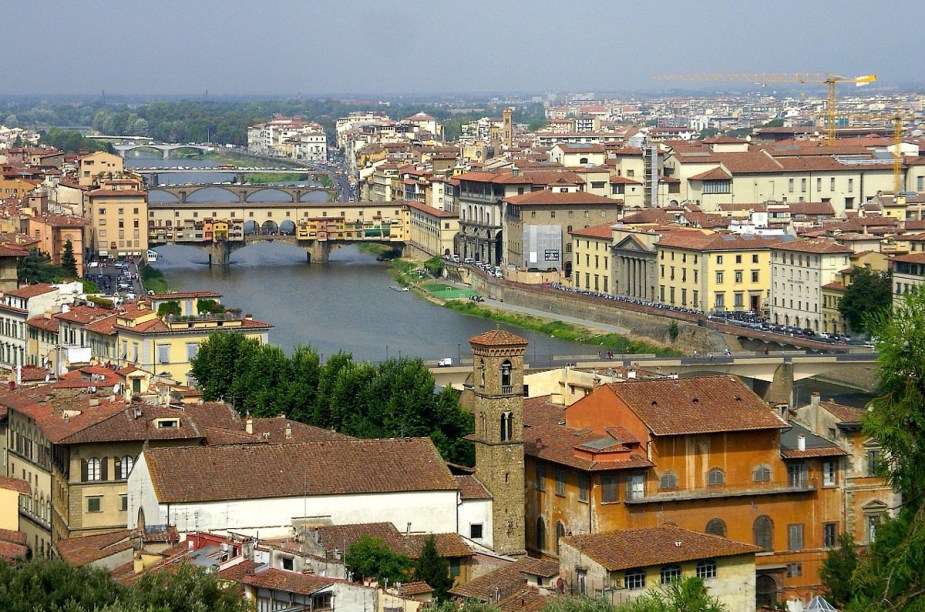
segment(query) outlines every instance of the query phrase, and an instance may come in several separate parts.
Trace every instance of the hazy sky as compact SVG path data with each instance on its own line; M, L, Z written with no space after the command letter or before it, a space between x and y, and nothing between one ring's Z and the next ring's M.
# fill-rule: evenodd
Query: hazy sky
M629 91L659 87L649 77L659 73L728 72L834 72L847 75L878 74L881 86L894 87L925 83L925 66L919 50L925 17L921 0L856 1L766 0L611 1L535 0L531 2L446 0L400 1L332 0L273 1L269 0L2 0L0 10L4 22L0 74L0 94L71 94L100 92L128 94L251 94L448 93L538 91Z

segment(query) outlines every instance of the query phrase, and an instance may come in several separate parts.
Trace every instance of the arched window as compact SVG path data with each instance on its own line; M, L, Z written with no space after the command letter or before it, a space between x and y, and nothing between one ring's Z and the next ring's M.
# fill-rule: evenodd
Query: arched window
M546 539L545 524L544 520L542 516L537 518L535 535L536 537L536 548L541 551L545 550L546 544Z
M761 547L766 552L773 552L773 522L768 516L762 515L755 519L753 526L754 545Z
M757 465L753 470L753 482L769 482L771 479L771 470L769 466L765 465Z
M560 539L565 537L565 528L563 522L559 521L556 526L556 540L555 551L558 556L560 552Z
M775 580L770 574L761 574L756 577L756 607L776 608L777 602L777 594L778 588Z
M681 569L680 565L674 564L673 565L669 565L661 567L661 585L667 585L673 582L680 581L681 577Z
M709 520L704 531L708 534L714 535L722 537L726 537L727 530L724 521L718 518L714 518Z
M720 485L724 484L725 480L725 476L723 471L719 468L714 468L709 471L707 477L707 483L711 486Z
M480 361L480 386L483 387L485 386L485 379L486 381L485 372L485 366L484 361Z
M121 458L121 463L119 477L121 479L127 479L132 469L134 461L133 457L130 455L126 455Z
M664 489L669 489L677 487L677 477L673 472L667 471L660 476L659 483L659 488Z
M501 413L500 432L500 441L507 441L512 439L513 429L513 417L510 411Z
M505 360L501 366L501 383L502 387L510 387L512 384L512 365L509 360Z

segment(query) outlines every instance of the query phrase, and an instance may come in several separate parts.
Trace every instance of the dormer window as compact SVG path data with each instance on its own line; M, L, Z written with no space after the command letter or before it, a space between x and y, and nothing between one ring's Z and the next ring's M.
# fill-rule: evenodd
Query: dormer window
M155 426L157 429L180 428L180 420L177 418L163 418L155 420Z

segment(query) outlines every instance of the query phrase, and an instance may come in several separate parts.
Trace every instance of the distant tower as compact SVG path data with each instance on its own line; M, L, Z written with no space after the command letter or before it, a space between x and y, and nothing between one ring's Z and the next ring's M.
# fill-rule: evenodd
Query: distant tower
M513 123L512 119L513 109L509 107L503 110L502 115L502 141L505 146L509 148L513 147Z
M476 458L475 475L491 494L493 499L493 545L496 552L508 555L525 555L525 518L523 412L523 365L528 341L504 330L495 329L469 339L473 354L473 376L475 432L471 439L475 442Z

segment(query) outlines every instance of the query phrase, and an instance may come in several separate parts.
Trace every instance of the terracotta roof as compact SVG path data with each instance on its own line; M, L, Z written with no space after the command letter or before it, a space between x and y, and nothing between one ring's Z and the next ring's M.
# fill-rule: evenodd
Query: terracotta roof
M139 190L122 189L122 190L105 189L101 188L88 192L87 196L94 197L147 197L148 192Z
M160 294L149 295L147 299L153 303L155 301L161 301L198 298L206 298L210 299L215 298L221 298L223 294L213 291L201 290L203 291L171 292Z
M760 547L733 541L722 537L691 531L673 526L660 526L629 529L605 533L567 537L563 539L562 543L577 549L601 565L608 571L615 571L696 560L758 553L762 551Z
M0 529L0 541L13 544L25 545L27 542L27 534L23 532L14 530Z
M489 491L478 480L475 476L467 474L454 476L460 491L460 496L463 500L472 499L491 499L492 497Z
M524 573L545 578L552 578L560 573L560 568L558 563L554 561L546 559L538 559L530 557L521 557L513 564L518 570Z
M58 319L54 317L37 316L27 320L26 323L31 327L51 332L57 332L59 327L59 323Z
M496 328L485 332L469 339L470 344L474 345L489 346L525 346L529 343L527 340L500 328Z
M518 592L526 586L527 578L514 564L508 564L500 567L475 578L464 584L455 586L448 592L455 596L474 599L484 602L495 601L496 597L506 598Z
M512 196L504 199L508 204L514 206L571 206L600 205L611 206L615 208L619 207L619 201L585 192L569 192L563 193L545 189Z
M609 389L629 407L654 435L663 436L771 429L785 429L787 425L764 401L738 379L730 376L707 376L687 379L641 380L607 384L604 388ZM594 393L602 392L600 386Z
M500 612L541 612L545 609L552 596L541 593L537 588L531 586L527 586L513 593L496 604Z
M925 252L918 252L894 257L893 262L916 263L920 264L925 263Z
M0 257L23 257L29 253L25 248L15 245L7 243L0 244Z
M218 575L221 579L238 582L243 582L244 577L249 573L252 573L263 564L245 559L241 562L219 571Z
M116 532L80 537L74 537L58 541L56 545L59 556L69 564L75 566L82 566L133 548L132 538L133 530L121 530Z
M573 230L570 235L574 236L603 239L608 239L612 238L613 231L612 229L613 223L605 223L593 227Z
M414 559L418 558L425 542L432 535L417 533L406 535L399 531L392 523L382 522L376 523L320 526L313 530L318 542L328 553L336 549L343 551L362 537L369 537L379 539L392 551ZM433 534L437 550L441 557L452 558L470 557L474 554L459 534L450 533Z
M410 583L402 584L398 590L401 596L414 596L432 593L434 589L424 581L416 581Z
M251 575L246 575L242 578L244 584L272 590L305 595L314 593L334 584L333 580L315 575L291 572L273 568L268 568Z
M7 542L0 542L0 559L11 561L17 559L25 559L28 554L28 548L24 545Z
M829 401L821 401L820 406L829 412L844 424L860 424L865 413L863 409L853 407L844 405Z
M802 239L788 242L782 242L772 247L777 250L811 253L826 254L850 254L852 250L831 240L819 239Z
M5 292L5 295L26 299L57 291L57 288L45 283L40 283L36 284L23 286L16 289Z
M789 421L791 428L781 433L780 442L780 452L783 459L795 459L817 457L848 456L849 454L831 441L815 434L808 429L793 421ZM799 449L799 436L803 436L804 450Z
M0 489L11 490L19 492L20 494L31 495L31 487L30 483L24 480L4 476L0 476Z
M101 442L164 440L201 440L203 436L190 416L186 411L164 406L147 404L130 407L114 403L117 410L108 417L77 430L70 434L58 437L57 444L77 444ZM161 419L177 420L179 426L163 427L157 426ZM135 416L135 408L137 408L139 416Z
M690 177L688 180L704 181L729 180L733 177L728 172L722 168L718 167Z
M766 237L748 234L709 233L693 232L671 232L663 235L656 244L660 248L675 248L700 251L740 251L769 249L778 245L781 241L781 237Z
M149 449L143 453L160 503L187 503L239 499L252 499L312 495L353 494L447 490L457 490L455 481L429 438L337 440L291 444L245 445Z

